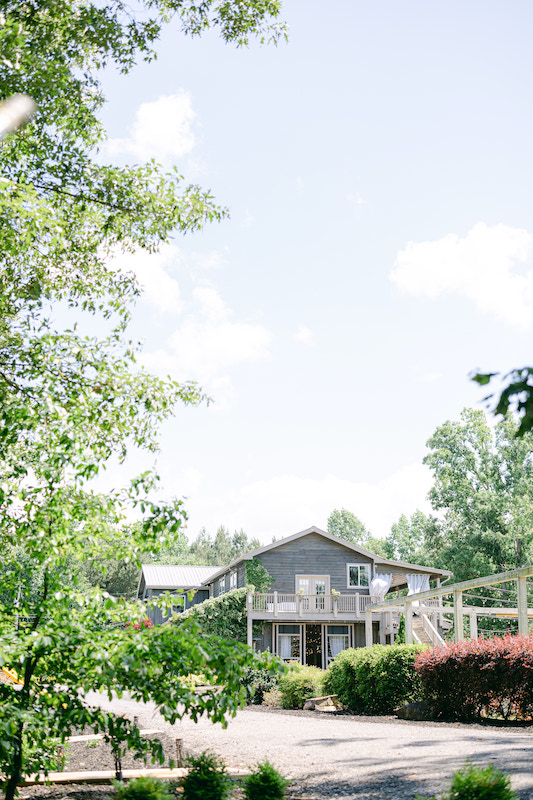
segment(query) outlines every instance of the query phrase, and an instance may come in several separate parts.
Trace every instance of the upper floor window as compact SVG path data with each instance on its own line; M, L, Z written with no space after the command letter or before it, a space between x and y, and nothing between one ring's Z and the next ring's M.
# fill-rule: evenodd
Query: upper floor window
M234 571L230 573L229 580L229 586L230 590L237 588L237 573L238 572Z
M226 577L224 576L219 579L218 584L218 594L224 593L226 590Z
M370 564L347 564L347 584L348 588L367 588L370 584Z

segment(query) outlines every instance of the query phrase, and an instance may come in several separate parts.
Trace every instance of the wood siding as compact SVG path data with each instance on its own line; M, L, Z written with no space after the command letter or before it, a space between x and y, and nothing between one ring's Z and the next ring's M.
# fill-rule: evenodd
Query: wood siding
M334 589L343 594L368 594L368 589L347 588L347 564L360 563L372 564L372 560L344 546L328 540L316 533L312 533L261 554L258 559L275 580L269 590L287 594L295 592L295 575L330 575L330 590Z

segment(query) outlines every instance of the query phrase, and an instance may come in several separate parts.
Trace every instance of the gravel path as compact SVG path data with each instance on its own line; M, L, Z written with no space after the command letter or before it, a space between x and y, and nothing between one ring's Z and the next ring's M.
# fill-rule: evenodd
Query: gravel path
M533 800L533 728L503 728L464 724L402 721L392 717L364 717L322 714L318 712L286 711L250 706L238 712L226 729L203 720L196 724L187 718L172 727L162 719L153 705L136 703L128 699L110 701L94 695L86 699L93 703L131 717L138 716L141 727L158 728L174 738L181 738L186 751L196 754L208 748L222 756L230 769L249 768L265 757L293 781L291 794L321 798L336 796L361 800L414 800L416 794L431 796L447 790L452 773L463 765L467 758L482 766L490 763L511 774L513 787L523 799Z

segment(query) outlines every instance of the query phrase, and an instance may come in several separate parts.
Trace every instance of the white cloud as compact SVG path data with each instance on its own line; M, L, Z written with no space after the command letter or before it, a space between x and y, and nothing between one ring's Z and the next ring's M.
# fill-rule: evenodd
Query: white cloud
M294 335L294 338L299 342L308 345L312 345L314 344L312 331L307 327L301 324Z
M483 223L477 223L462 239L456 234L450 234L439 240L419 243L411 242L398 254L394 268L390 274L390 279L403 291L432 298L448 293L454 293L470 299L480 311L492 314L516 327L527 328L533 323L533 236L528 231L501 225L490 227ZM527 262L526 268L520 271L516 268Z
M243 528L250 536L257 536L262 543L269 543L275 535L278 539L314 525L327 529L327 517L336 508L346 508L356 514L376 537L387 537L393 523L403 514L410 515L418 508L426 513L430 510L426 496L432 484L430 469L418 464L409 466L377 483L356 483L330 474L321 479L306 479L291 475L280 475L244 486L232 492L210 492L204 483L201 492L187 491L190 536L195 536L202 526L214 531L222 523L233 529Z
M195 142L194 134L191 127L196 115L193 110L191 96L182 90L175 94L161 97L156 101L143 103L139 106L134 123L131 129L129 138L111 139L106 143L105 152L108 156L131 154L142 160L156 159L162 161L170 161L182 157L193 149Z
M206 270L219 269L225 265L226 261L223 255L219 251L213 250L206 254L195 253L193 257L195 267Z
M144 250L138 250L132 253L115 251L111 256L111 265L121 272L134 272L143 291L143 299L155 306L159 311L179 313L182 306L179 283L165 271L172 264L180 261L180 254L178 248L174 245L168 244L162 246L158 252L150 253Z
M168 339L165 348L144 356L143 360L150 368L173 375L178 379L196 379L219 402L228 402L233 392L229 371L237 365L254 362L268 357L272 335L264 326L256 323L234 320L232 311L226 305L214 287L207 281L193 291L194 311L186 316L181 324Z

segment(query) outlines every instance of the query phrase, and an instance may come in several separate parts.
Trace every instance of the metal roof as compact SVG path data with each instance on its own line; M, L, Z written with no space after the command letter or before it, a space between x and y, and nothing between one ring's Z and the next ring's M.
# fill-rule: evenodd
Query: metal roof
M219 568L211 566L167 565L148 564L142 566L142 571L141 582L144 577L144 583L147 589L167 589L169 590L198 588Z

